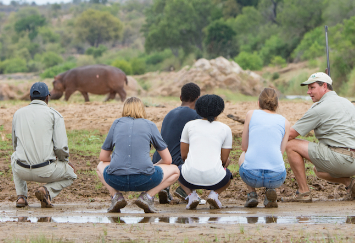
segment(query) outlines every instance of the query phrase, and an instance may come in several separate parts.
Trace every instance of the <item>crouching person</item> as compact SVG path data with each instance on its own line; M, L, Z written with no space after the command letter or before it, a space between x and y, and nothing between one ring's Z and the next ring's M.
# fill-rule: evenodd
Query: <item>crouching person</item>
M137 206L143 209L145 213L153 213L157 212L154 206L154 198L155 194L173 184L179 178L179 170L176 165L171 165L172 159L166 145L154 123L146 119L146 114L144 105L141 100L135 97L131 97L125 101L122 114L122 118L115 120L102 147L99 159L101 161L97 167L97 173L101 181L109 191L112 198L108 212L120 212L121 208L125 207L127 203L120 191L143 191L135 202ZM159 162L153 165L150 156L151 143L155 147L161 158Z
M13 147L15 151L11 157L11 162L14 182L18 198L16 202L16 207L24 207L28 205L27 198L28 189L26 181L33 181L47 184L38 188L35 193L36 198L40 201L42 208L52 208L51 200L61 192L61 190L71 185L76 178L74 166L68 162L69 151L64 120L60 113L52 108L48 107L48 99L50 95L47 85L41 82L37 82L30 88L30 94L31 104L20 109L14 114L12 124L12 133Z
M232 133L230 128L226 125L220 122L216 121L217 117L224 111L224 102L222 98L216 95L204 95L197 100L195 106L197 114L203 118L191 121L186 124L182 132L181 139L181 156L185 163L179 166L181 173L179 180L181 186L188 194L188 203L185 209L195 209L199 203L199 199L195 189L205 189L210 191L207 201L210 205L210 209L220 209L222 205L217 196L228 187L232 178L232 174L227 168L229 160L228 159L232 146Z
M239 161L239 173L243 181L246 183L248 190L247 200L244 207L256 207L258 204L258 197L255 188L266 187L264 207L278 207L277 202L277 195L275 189L279 187L284 183L286 176L286 172L283 158L283 154L286 148L289 134L290 124L283 116L276 114L276 110L278 106L278 98L275 90L270 88L265 88L260 94L258 103L260 108L259 110L252 110L248 112L246 116L242 138L242 150L244 151L241 155Z

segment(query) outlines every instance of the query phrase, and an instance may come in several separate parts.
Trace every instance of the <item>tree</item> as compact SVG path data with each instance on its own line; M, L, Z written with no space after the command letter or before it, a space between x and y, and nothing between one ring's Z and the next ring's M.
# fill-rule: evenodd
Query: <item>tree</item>
M76 37L82 41L86 41L92 46L98 47L102 43L106 41L117 40L121 36L122 28L123 30L123 25L120 20L112 15L112 13L90 9L82 13L77 19L75 23Z
M215 57L221 55L227 57L235 56L236 52L235 48L232 47L235 46L233 42L236 32L228 25L222 20L218 20L213 22L207 27L207 34L205 39L205 43L207 50L207 51L211 56Z
M282 11L278 15L276 21L282 24L285 33L290 40L296 37L300 40L306 32L310 31L323 23L322 15L324 10L326 6L326 1L322 0L289 0L283 2Z
M146 10L146 23L143 27L142 30L146 39L145 44L146 51L149 52L154 50L161 51L167 48L171 49L175 56L178 56L180 49L189 54L195 47L203 51L203 44L204 34L203 30L210 22L210 17L213 7L213 6L210 0L172 0L168 1L162 0L154 0L152 6Z
M43 16L36 14L19 19L18 22L17 20L14 26L16 32L18 33L27 31L29 34L29 38L32 40L37 36L38 32L38 28L42 26L46 25L46 20Z
M261 0L258 5L258 9L267 20L270 21L275 24L279 25L279 22L277 21L277 17L280 10L280 6L284 0Z

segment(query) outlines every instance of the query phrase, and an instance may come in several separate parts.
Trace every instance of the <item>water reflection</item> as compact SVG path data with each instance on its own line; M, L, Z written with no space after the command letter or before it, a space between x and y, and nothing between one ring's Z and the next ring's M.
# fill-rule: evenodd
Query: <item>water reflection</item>
M117 217L73 216L66 217L0 217L0 222L19 222L42 223L54 222L57 223L105 223L120 224L153 223L183 224L257 224L267 224L271 223L284 224L305 223L310 224L331 224L340 223L355 224L355 216L339 217L341 216L300 216L296 217L292 216L282 217L273 216L253 217L232 216L230 217L131 217L127 216L123 217Z

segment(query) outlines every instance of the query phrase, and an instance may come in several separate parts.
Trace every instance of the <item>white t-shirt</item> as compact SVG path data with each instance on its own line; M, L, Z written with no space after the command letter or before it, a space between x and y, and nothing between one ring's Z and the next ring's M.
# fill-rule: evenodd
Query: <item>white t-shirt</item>
M225 177L226 172L222 165L221 156L221 148L228 149L232 149L232 133L230 127L220 122L216 121L210 122L206 120L194 120L187 123L186 124L182 132L181 138L181 142L189 144L189 150L186 161L182 166L182 174L185 180L190 183L195 185L208 186L214 185L221 181Z

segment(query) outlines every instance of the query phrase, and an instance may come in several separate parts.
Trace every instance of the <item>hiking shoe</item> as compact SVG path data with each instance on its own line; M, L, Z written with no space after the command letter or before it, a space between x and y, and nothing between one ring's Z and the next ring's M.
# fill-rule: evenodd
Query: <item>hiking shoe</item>
M168 187L162 190L158 193L159 199L159 203L162 204L169 204L172 199L172 197L170 193L170 188Z
M282 197L281 200L283 202L296 202L311 203L312 201L312 199L311 192L299 193L299 191L296 191L296 195L289 197Z
M277 208L278 206L277 201L276 203L277 198L277 194L275 189L266 189L264 202L264 206L267 208Z
M188 196L184 190L183 190L181 186L179 186L174 193L175 196L182 200L186 202L188 202L187 198Z
M150 200L147 193L146 192L142 192L138 198L134 203L139 207L143 209L145 213L156 213L159 211L155 209L154 204L154 198L153 196Z
M139 196L138 199L133 203L135 204L139 207L144 210L145 213L156 213L159 211L155 209L154 204L154 198L153 196L150 200L147 193L146 192L142 192Z
M247 200L244 206L244 207L251 208L257 207L258 203L258 196L256 192L251 192L247 194Z
M188 205L187 203L186 209L191 210L197 209L195 208L197 207L199 203L198 196L196 192L197 191L193 191L192 193L188 195L187 199L188 201Z
M208 203L210 204L210 209L220 209L222 208L222 204L219 200L218 197L218 193L217 193L214 191L212 189L208 197L207 202Z
M54 206L51 203L51 198L48 189L44 186L42 186L35 191L35 195L37 199L41 202L41 208L51 208Z
M117 192L112 198L111 201L111 206L108 208L107 212L110 213L120 213L120 209L125 207L127 204L127 203L122 194L122 193Z
M350 198L353 199L355 198L355 178L352 178L350 185L347 187L345 187L349 194L350 194Z

